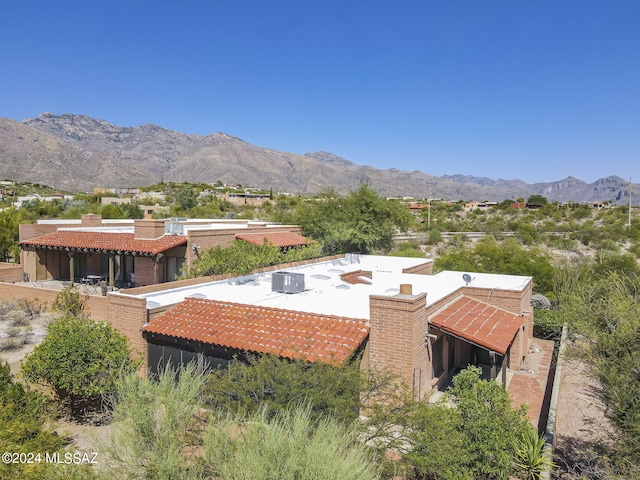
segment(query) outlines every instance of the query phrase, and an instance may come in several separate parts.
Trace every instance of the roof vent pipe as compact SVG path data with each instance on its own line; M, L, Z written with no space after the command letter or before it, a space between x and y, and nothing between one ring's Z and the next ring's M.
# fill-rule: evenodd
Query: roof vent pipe
M400 294L405 295L412 295L412 284L400 284Z

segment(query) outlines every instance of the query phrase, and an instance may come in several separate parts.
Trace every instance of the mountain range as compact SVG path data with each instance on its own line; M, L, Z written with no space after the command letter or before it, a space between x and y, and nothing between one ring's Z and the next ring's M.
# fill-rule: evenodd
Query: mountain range
M302 155L263 148L224 133L215 133L205 136L176 132L151 124L133 127L122 127L83 115L43 113L37 117L20 122L5 118L0 120L0 177L13 180L34 182L69 191L90 191L95 187L135 187L164 181L217 182L247 185L283 192L312 194L330 186L343 193L365 182L384 196L411 196L417 198L439 198L453 200L502 200L540 194L553 201L574 201L578 202L609 201L615 204L626 204L629 200L629 183L618 176L606 177L589 184L572 176L555 182L529 184L519 179L509 180L457 175L437 177L418 171L385 170L355 164L328 152L315 152ZM632 188L632 204L640 203L640 195Z

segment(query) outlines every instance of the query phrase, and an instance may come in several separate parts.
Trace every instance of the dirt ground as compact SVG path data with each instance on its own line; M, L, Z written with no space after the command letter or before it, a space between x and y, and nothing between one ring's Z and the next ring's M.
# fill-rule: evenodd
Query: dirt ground
M554 460L559 467L554 477L563 480L607 478L598 466L596 459L602 451L612 443L613 429L611 422L605 417L605 406L599 396L599 384L589 376L589 366L569 354L563 369L563 377L558 402L557 412Z
M28 320L28 325L22 325L16 326L12 320L10 315L0 317L0 346L12 336L19 340L17 348L0 348L0 364L5 362L10 365L11 374L18 374L20 370L20 363L43 339L46 335L47 331L47 326L50 322L52 317L49 313L44 312L26 317Z

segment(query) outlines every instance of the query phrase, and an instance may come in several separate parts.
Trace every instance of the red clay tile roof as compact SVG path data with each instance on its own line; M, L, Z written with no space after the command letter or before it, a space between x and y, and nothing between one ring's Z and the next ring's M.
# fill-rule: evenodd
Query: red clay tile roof
M504 355L507 351L522 324L523 317L465 296L463 296L451 304L430 319L432 325L444 331L462 338L468 341Z
M183 236L165 235L157 239L135 239L133 233L114 233L102 232L68 231L62 230L28 240L22 241L20 245L30 245L47 247L70 248L85 248L95 250L111 250L142 253L154 255L187 243L187 238Z
M287 247L311 244L313 242L301 235L291 232L274 232L272 233L261 233L237 234L235 238L241 240L258 245L263 245L265 240L277 247Z
M302 358L308 361L328 363L341 362L348 358L362 343L368 335L369 329L364 320L258 306L187 297L183 302L152 320L142 331L258 353L270 353L286 358Z

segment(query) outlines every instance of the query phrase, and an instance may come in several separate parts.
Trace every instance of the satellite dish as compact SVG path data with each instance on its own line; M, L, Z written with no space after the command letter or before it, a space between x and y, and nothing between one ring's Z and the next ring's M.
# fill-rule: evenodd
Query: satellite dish
M467 285L469 285L472 280L471 276L469 274L465 273L462 277L466 284Z

